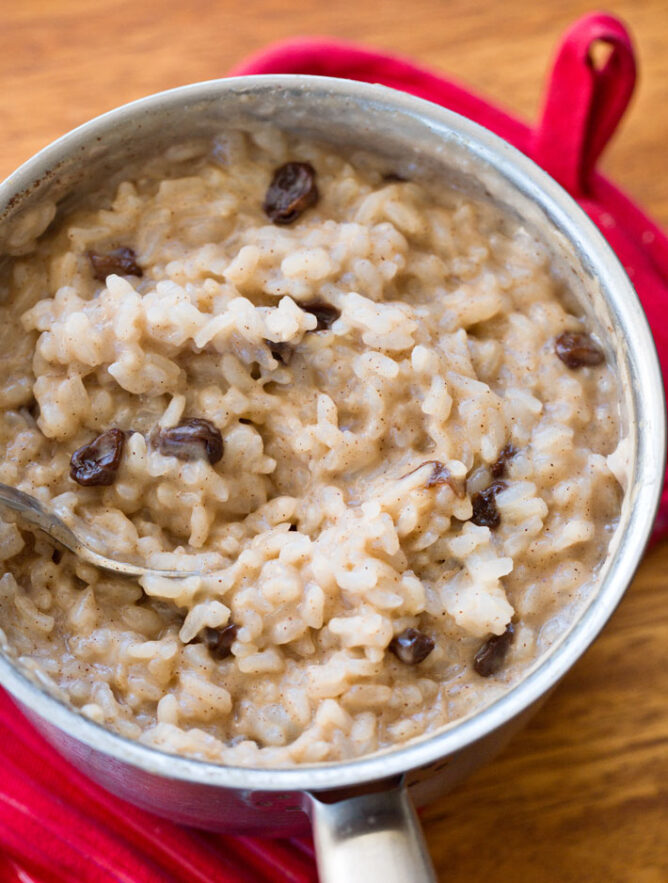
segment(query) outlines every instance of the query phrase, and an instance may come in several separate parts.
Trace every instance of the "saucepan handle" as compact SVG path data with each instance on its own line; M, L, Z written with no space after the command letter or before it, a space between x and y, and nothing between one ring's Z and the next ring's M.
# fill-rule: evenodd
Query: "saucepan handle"
M437 882L417 816L405 788L400 787L393 790L353 797L328 803L312 795L310 808L320 883L432 883Z

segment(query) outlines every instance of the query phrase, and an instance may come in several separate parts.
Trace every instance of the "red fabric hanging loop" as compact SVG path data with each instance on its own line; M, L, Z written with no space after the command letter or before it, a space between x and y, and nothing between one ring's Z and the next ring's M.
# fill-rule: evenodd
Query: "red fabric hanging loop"
M632 97L636 79L636 63L630 35L621 21L607 14L593 13L576 22L565 34L558 50L546 94L542 116L534 134L532 152L535 160L575 196L584 195L589 191L592 172L601 153L612 136ZM596 64L595 51L597 43L609 47L609 55L601 67Z

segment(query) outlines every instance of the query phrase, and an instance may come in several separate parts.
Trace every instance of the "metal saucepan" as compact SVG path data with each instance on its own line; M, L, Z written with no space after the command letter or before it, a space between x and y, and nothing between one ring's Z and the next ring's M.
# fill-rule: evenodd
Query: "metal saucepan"
M404 166L409 162L504 204L551 243L561 270L576 281L582 308L590 315L621 378L623 426L628 440L628 486L617 530L596 592L575 623L514 688L491 705L429 737L386 752L347 762L279 769L232 768L171 755L131 742L102 728L52 697L5 657L0 657L0 680L50 742L82 770L111 791L140 806L179 822L215 830L288 836L313 826L322 883L402 883L435 879L413 808L446 791L502 748L599 633L632 579L650 532L663 480L665 445L664 399L656 354L646 320L632 286L608 244L571 198L548 176L515 149L482 128L435 105L380 86L308 76L265 76L221 80L183 87L135 102L89 122L38 153L0 186L0 244L21 230L24 218L47 197L66 210L81 195L144 156L184 136L215 134L234 121L255 118L328 142L380 151Z

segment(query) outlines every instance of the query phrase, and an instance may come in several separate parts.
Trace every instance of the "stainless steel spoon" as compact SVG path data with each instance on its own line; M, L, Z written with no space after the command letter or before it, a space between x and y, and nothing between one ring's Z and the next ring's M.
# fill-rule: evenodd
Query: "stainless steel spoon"
M63 546L76 555L79 559L96 567L121 575L133 577L154 576L172 578L182 578L199 575L200 571L184 571L148 568L138 564L116 560L97 552L84 542L55 514L45 509L37 499L26 493L4 484L0 483L0 509L10 510L18 515L20 520L29 528L37 528L57 543Z

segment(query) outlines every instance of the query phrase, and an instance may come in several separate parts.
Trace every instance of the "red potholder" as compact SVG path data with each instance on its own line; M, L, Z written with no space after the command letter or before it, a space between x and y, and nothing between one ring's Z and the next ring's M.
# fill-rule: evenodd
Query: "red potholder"
M635 285L652 326L665 377L668 370L668 333L660 315L668 290L668 241L660 229L595 169L595 162L615 129L631 97L635 79L635 61L630 37L621 22L606 14L592 14L577 22L565 35L555 61L540 122L534 130L453 83L400 58L325 39L301 39L278 44L237 67L232 74L309 73L382 83L443 105L486 126L525 152L565 186L600 228L624 264ZM303 840L275 841L208 834L176 826L113 797L81 775L50 748L0 690L0 881L11 883L270 883L314 883L316 878L310 844ZM599 70L592 59L592 45L599 41L609 45L611 54ZM668 531L668 495L665 490L654 536Z

